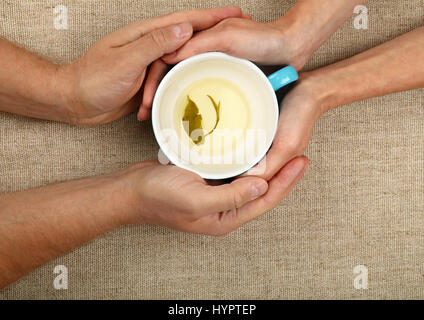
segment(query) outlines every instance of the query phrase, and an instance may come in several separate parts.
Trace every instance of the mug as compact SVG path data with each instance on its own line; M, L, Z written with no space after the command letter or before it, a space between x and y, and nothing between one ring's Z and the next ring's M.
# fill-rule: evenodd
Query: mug
M246 172L262 160L270 148L276 133L278 123L279 109L275 91L289 84L298 80L298 74L292 66L285 67L267 77L253 62L218 52L208 52L191 57L175 65L162 80L157 89L152 106L152 124L155 137L163 154L172 164L196 173L206 179L224 179L234 177ZM233 147L234 141L232 140L231 148L224 149L223 153L218 155L211 155L206 152L206 147L189 145L188 139L180 131L176 126L175 118L176 102L181 93L193 83L204 78L217 78L229 80L240 88L249 103L249 126L242 135L241 142L242 147ZM225 139L233 134L228 132L222 134Z

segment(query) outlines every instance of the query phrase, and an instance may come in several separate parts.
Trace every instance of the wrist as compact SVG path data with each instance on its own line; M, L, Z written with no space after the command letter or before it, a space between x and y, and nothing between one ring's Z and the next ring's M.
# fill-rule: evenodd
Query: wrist
M135 193L127 176L121 171L98 177L100 179L99 190L103 195L105 202L105 210L109 212L111 218L115 223L117 227L121 225L126 225L134 223L134 218L137 214L136 212L137 208L136 203L139 203L138 197Z
M120 201L123 206L124 212L122 215L123 219L122 224L138 224L145 223L146 219L143 204L143 198L147 190L141 190L141 188L144 184L143 179L144 174L142 168L146 166L146 162L141 162L129 166L119 171L114 174L115 179Z
M281 52L284 52L284 56L281 60L280 64L285 64L293 66L297 70L301 70L306 63L312 55L311 49L306 35L302 35L300 30L297 25L295 21L291 21L290 19L284 16L279 19L270 23L279 31L280 37L279 41L280 43Z
M318 115L318 117L330 110L338 106L337 101L337 95L338 89L334 86L330 75L327 74L319 69L315 71L302 73L299 80L300 84L309 92L309 96L313 97Z
M75 106L77 103L76 99L75 90L76 82L75 71L72 64L57 66L57 68L55 76L56 90L58 93L58 100L61 106L62 113L60 121L72 124L78 124L78 119L77 115L75 111Z

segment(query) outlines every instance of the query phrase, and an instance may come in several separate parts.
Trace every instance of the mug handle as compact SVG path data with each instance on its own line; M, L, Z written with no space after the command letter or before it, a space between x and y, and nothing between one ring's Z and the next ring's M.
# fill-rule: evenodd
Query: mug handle
M287 67L281 69L274 73L269 76L268 77L268 81L269 80L275 92L276 91L289 84L298 80L298 74L295 68L291 66L287 66Z

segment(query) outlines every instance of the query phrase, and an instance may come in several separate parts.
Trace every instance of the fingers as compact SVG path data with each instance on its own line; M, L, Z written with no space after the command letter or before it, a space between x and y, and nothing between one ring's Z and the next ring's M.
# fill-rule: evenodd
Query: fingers
M134 65L134 69L147 67L151 63L166 54L175 51L191 38L193 30L191 24L187 23L183 23L181 24L168 26L160 29L156 29L137 40L125 46L124 48L128 60Z
M160 82L167 71L169 66L160 59L154 62L151 67L145 82L145 87L144 87L142 103L138 115L138 120L146 120L150 118L152 104L155 93L158 87Z
M267 192L268 186L267 182L261 178L253 177L247 177L245 178L238 179L229 184L225 184L218 186L205 185L202 189L202 191L197 193L197 200L206 210L202 211L202 214L207 214L230 210L240 208L247 203L261 196Z
M266 163L264 167L265 171L258 175L266 179L270 179L276 174L277 174L281 167L281 165L287 163L297 155L292 154L282 148L280 148L276 145L271 148L266 157ZM253 174L253 169L251 172L249 169L248 175Z
M289 162L290 160L303 154L307 146L312 133L313 127L317 117L313 111L302 111L301 105L293 104L294 108L289 109L290 105L282 106L283 109L280 115L279 126L272 146L265 158L266 162L261 173L255 173L249 170L248 175L252 174L268 180L270 179L280 170L281 166Z
M266 180L270 180L276 173L280 171L281 167L292 159L303 154L311 137L314 124L318 118L313 108L307 107L306 111L303 106L297 103L292 104L288 103L282 105L282 110L280 116L278 128L272 147L266 155L264 165L258 168L254 168L248 171L245 175L251 175L258 176Z
M189 11L183 11L154 18L135 22L124 27L112 33L105 37L111 46L122 46L138 39L144 35L153 31L153 30L166 27L170 25L183 23L185 22L189 23L193 26L193 30L198 31L210 28L222 20L233 17L242 17L242 12L240 8L236 7L222 7L224 8L204 9Z
M225 52L226 40L224 36L223 31L217 27L207 30L197 34L183 47L179 50L168 55L165 55L162 59L168 64L174 64L197 54L213 51L220 51Z
M279 143L275 142L264 159L254 167L246 172L243 176L258 176L266 180L270 180L280 170L282 165L288 163L292 159L299 155L297 155L288 151L288 148L280 148L277 144Z
M280 201L284 199L287 195L299 181L301 179L309 164L309 160L304 156L300 156L292 160L275 175L273 179L268 182L268 190L265 195L253 201L249 202L239 209L237 216L232 216L231 219L226 219L221 217L220 233L224 234L229 232L254 219L278 205Z

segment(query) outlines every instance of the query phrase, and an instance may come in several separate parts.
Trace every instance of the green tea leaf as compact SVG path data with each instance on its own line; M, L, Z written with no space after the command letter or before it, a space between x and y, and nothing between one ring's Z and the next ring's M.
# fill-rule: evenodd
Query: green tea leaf
M209 95L207 95L211 101L215 110L216 114L216 121L214 126L212 130L205 135L203 131L202 122L202 117L199 113L199 109L195 102L188 96L187 97L188 102L185 108L183 119L184 125L184 129L195 144L200 144L203 140L204 136L210 135L216 128L220 119L220 102L217 104L213 98ZM192 135L193 131L198 130L202 133L195 139Z
M216 112L216 121L215 125L211 131L206 134L206 136L212 133L216 128L220 119L220 114L219 116L220 108L220 101L217 105L213 98L209 95L207 95L211 101L213 105Z
M184 128L189 136L193 141L196 145L202 142L203 138L202 117L199 113L199 109L198 107L193 100L191 100L189 96L187 96L188 102L185 108L184 117L183 115ZM197 137L197 139L192 138L192 132L196 130L201 130L202 134ZM188 124L188 129L187 126L187 122Z

